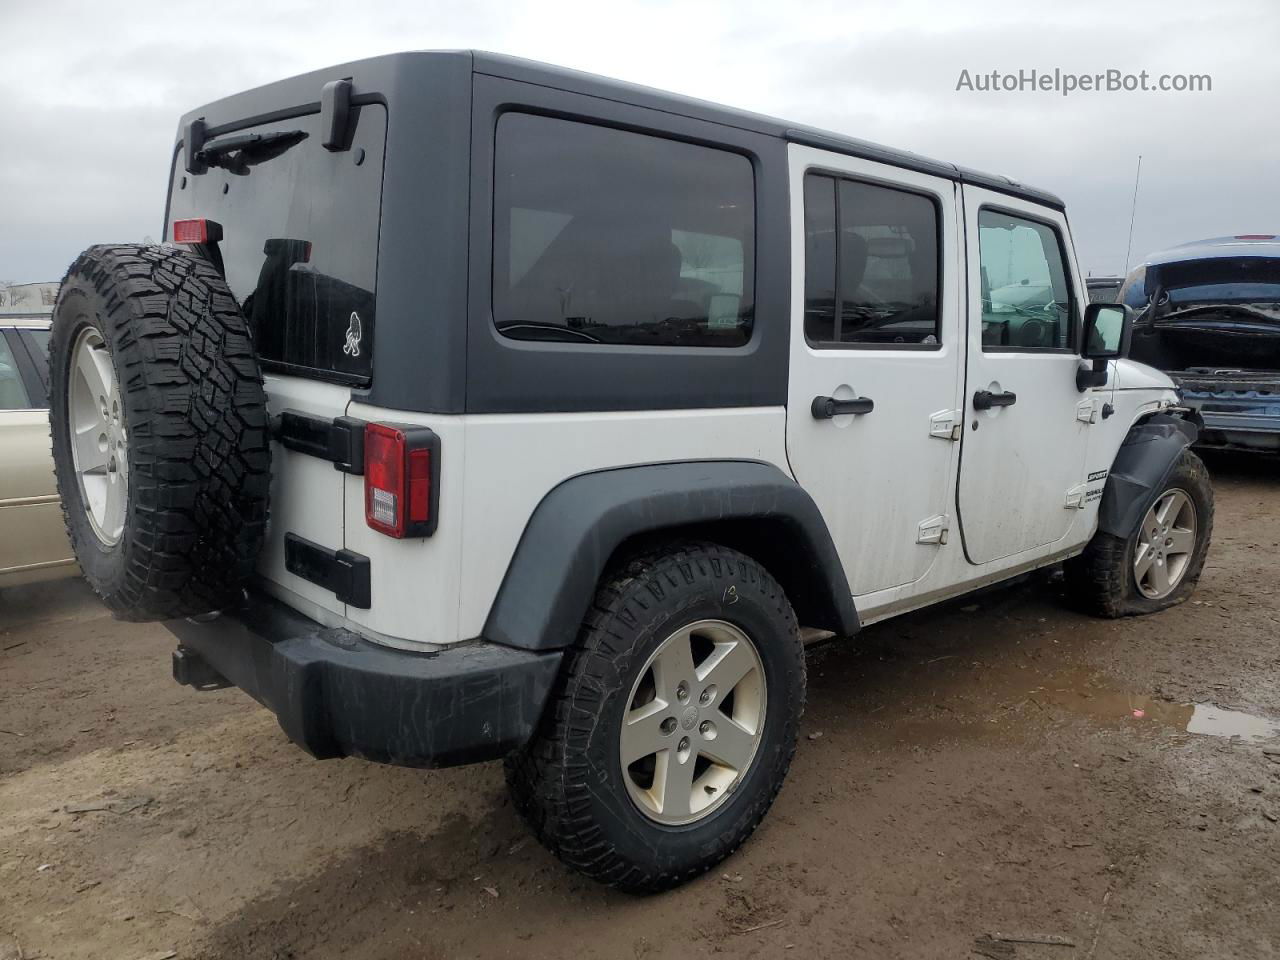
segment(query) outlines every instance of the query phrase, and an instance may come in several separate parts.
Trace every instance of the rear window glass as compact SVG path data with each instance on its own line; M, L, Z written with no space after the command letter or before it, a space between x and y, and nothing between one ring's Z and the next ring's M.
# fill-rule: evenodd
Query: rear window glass
M661 346L738 347L750 340L754 309L754 177L749 159L729 152L590 124L510 112L500 118L496 133L493 311L497 329L510 339Z
M366 383L371 379L378 236L386 113L382 105L356 107L351 149L333 152L322 147L319 114L289 119L237 132L263 135L275 145L252 153L226 155L221 161L233 167L213 166L201 175L187 175L178 156L169 220L203 216L223 225L223 239L218 245L228 283L249 320L260 357L266 366L347 382Z
M916 193L818 174L805 176L805 336L811 345L820 347L883 346L938 346L940 332L937 210L932 200Z

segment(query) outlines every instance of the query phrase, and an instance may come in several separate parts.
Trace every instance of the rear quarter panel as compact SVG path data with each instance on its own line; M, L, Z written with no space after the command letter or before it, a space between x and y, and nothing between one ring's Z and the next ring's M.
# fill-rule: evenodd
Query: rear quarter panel
M370 556L372 567L372 606L369 610L347 609L349 621L384 642L443 644L478 637L524 529L540 500L561 481L582 473L625 466L686 460L743 459L773 463L790 476L785 454L785 408L777 407L599 413L439 416L384 409L353 402L347 413L371 421L424 424L441 438L440 522L435 535L421 540L396 540L371 530L364 522L363 477L346 477L346 548Z

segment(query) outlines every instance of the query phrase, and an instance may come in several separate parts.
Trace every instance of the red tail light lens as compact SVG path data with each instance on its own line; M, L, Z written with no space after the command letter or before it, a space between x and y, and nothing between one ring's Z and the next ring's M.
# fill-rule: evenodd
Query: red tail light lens
M185 244L206 244L219 242L222 238L222 226L215 221L200 218L194 219L175 220L172 224L172 238L174 243Z
M439 438L426 427L370 423L365 426L364 453L366 523L370 528L396 538L431 536L438 523Z

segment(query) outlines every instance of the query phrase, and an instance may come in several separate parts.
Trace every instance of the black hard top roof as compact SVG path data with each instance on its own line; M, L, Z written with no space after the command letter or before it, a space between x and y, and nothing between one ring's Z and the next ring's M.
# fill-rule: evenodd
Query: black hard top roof
M978 186L1062 209L1065 203L1052 193L1022 184L1007 177L986 173L816 128L791 123L767 116L578 71L505 55L473 51L474 71L656 109L692 118L710 121L782 138L789 141L862 158Z
M308 100L317 99L321 83L338 78L352 78L356 94L373 90L398 96L410 93L427 63L449 61L459 66L466 60L475 73L505 78L716 123L985 188L1062 210L1065 203L1056 195L1001 176L986 173L850 137L643 86L520 58L480 51L424 51L389 54L327 68L239 93L186 113L183 123L195 118L208 118L210 135L243 126L247 119L267 120L281 105L280 100L304 91ZM309 107L318 111L319 102L312 102Z

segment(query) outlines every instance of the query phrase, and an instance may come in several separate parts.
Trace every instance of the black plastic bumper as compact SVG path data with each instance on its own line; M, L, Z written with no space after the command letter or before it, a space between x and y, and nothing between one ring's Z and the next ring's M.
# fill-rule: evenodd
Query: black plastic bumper
M350 756L407 766L446 766L498 758L530 739L558 670L562 651L530 652L483 641L466 643L435 653L406 652L371 643L345 630L326 628L272 598L253 593L242 607L205 621L175 620L165 623L180 643L173 662L175 680L198 687L220 686L220 679L239 687L274 712L291 740L318 758Z

